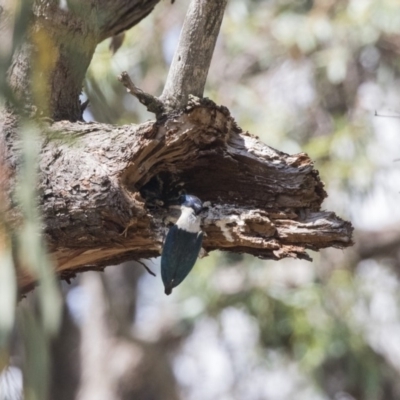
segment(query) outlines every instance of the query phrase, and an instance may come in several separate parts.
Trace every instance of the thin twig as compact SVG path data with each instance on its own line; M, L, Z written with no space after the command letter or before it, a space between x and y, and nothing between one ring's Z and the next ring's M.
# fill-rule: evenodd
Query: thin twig
M150 94L146 93L134 85L134 84L126 71L124 71L118 76L118 80L126 87L128 92L134 96L144 105L145 105L148 111L156 114L157 117L163 114L165 109L163 103L157 98Z
M148 267L142 262L138 260L135 261L140 264L146 269L149 274L156 277L156 274L150 270L150 268Z

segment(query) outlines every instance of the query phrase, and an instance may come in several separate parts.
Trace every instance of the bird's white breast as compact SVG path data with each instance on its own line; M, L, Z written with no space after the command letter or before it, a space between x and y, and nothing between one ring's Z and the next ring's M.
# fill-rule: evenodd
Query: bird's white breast
M176 224L178 228L192 233L196 233L200 231L200 217L196 216L192 208L183 206L181 208L181 214Z

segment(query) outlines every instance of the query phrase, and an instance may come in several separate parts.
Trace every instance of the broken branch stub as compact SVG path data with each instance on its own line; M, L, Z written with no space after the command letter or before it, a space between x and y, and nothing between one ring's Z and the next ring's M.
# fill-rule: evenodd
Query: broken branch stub
M165 113L165 108L163 103L157 98L143 91L134 84L126 71L124 71L118 76L118 80L126 87L128 93L132 94L135 97L146 107L148 111L154 113L158 119Z

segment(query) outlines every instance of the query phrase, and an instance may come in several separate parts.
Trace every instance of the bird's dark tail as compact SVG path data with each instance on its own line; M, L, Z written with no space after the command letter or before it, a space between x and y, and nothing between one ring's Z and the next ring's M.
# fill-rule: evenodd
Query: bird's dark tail
M167 285L169 286L165 286L165 293L166 295L170 295L172 292L172 285Z

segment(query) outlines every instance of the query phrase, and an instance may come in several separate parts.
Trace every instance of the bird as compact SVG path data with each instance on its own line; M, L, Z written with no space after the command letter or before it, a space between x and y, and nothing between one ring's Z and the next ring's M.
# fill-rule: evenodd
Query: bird
M203 205L200 199L193 195L188 194L180 196L179 202L181 206L181 214L175 225L170 228L166 237L163 248L161 258L161 273L166 295L172 294L172 289L181 283L191 271L196 261L201 248L203 236L200 226L200 214L203 209Z

